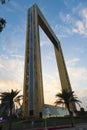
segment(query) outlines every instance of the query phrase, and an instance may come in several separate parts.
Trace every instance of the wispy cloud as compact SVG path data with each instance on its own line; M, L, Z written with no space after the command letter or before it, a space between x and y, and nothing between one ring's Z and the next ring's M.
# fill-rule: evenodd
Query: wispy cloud
M49 61L49 60L54 62L56 62L52 60L56 59L54 50L50 52L49 52L46 57L46 60Z
M68 22L69 25L72 21L72 17L70 13L63 14L65 13L61 12L60 11L59 16L62 21L63 22ZM68 23L66 23L66 24L67 24Z
M17 25L17 26L12 28L12 26L8 26L6 31L8 31L3 33L1 41L2 44L0 45L2 49L3 52L8 54L12 54L10 55L15 54L20 54L21 50L25 51L24 47L25 49L25 38L26 40L25 35L25 29L24 25ZM9 33L6 33L8 32L9 29ZM23 51L22 53L24 54ZM4 36L5 34L5 38Z
M7 7L5 6L4 8L7 13L13 13L14 11L11 7Z
M87 8L84 8L81 12L81 14L85 21L87 21Z
M50 40L49 39L41 28L39 28L40 32L40 45L41 47L46 46L48 46L50 44Z
M77 68L73 67L71 68L70 66L68 69L70 73L70 75L73 79L78 81L78 79L81 83L84 79L85 82L87 79L87 69L86 68L82 68L78 67L79 68L75 67Z
M81 11L80 9L78 14L81 20L77 20L75 24L75 27L71 30L75 33L76 33L86 36L87 36L87 14L86 16L87 12L87 8L83 8Z
M3 87L4 90L7 89L5 90L13 88L16 89L18 89L19 87L19 89L23 87L23 83L22 85L23 81L23 74L24 68L23 70L24 66L24 61L19 59L8 59L4 57L2 57L4 58L0 57L0 64L1 62L0 67L0 87Z
M75 58L71 59L67 61L67 65L70 66L76 65L76 63L77 63L81 60L78 58Z
M58 37L66 38L70 36L71 34L72 36L72 30L71 32L72 28L72 25L71 27L72 23L72 18L71 14L65 14L62 12L61 11L58 17L60 17L61 21L61 24L57 24L59 23L55 24L55 25L53 29Z
M83 96L86 96L87 95L85 90L87 86L86 87L87 82L86 84L87 80L87 69L84 67L80 67L78 66L76 67L77 64L79 64L80 60L79 58L75 58L73 59L68 61L67 64L67 68L69 76L70 82L71 82L72 90L76 92L75 93L78 97L79 98ZM45 102L47 103L54 104L55 99L55 95L56 93L61 91L61 88L60 79L58 75L50 75L45 73L45 75L43 75L44 77L43 76L44 86Z
M87 14L86 16L87 12L87 7L83 6L82 3L78 3L80 4L76 7L73 7L71 11L69 12L59 12L58 17L60 18L61 22L61 24L60 25L56 24L55 26L55 30L56 32L60 32L59 34L60 36L64 35L62 36L67 36L67 37L74 34L78 34L83 36L87 36ZM58 31L59 30L61 31Z
M50 104L54 104L55 100L55 96L61 89L60 81L58 76L54 76L47 74L45 74L43 78L44 83L43 81L44 84L43 87L44 85L44 91L45 103ZM52 90L52 91L51 92L51 90Z
M24 12L24 9L18 2L14 1L10 1L10 3L12 7L13 8L18 11L23 12Z

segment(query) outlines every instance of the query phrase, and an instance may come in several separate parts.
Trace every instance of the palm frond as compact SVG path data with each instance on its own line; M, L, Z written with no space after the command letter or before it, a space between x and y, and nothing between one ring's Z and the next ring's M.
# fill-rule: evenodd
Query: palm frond
M10 92L2 92L0 93L0 100L1 100L1 104L2 106L8 106L9 109L10 107L13 108L15 104L16 101L18 104L20 104L20 102L23 98L22 98L23 96L22 95L18 95L20 91L17 90L14 91L13 89ZM18 96L17 96L18 95Z
M78 98L74 93L74 91L61 90L63 91L61 93L57 93L56 96L57 99L55 103L57 104L61 104L65 103L66 106L69 106L70 103L76 103L80 106L81 101L78 100Z

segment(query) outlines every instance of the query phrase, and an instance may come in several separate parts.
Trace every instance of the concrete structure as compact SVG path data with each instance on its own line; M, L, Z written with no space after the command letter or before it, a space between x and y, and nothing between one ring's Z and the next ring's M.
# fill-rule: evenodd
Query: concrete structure
M66 68L62 51L60 43L58 39L51 28L44 16L36 4L34 4L31 8L30 7L28 11L27 22L27 27L26 44L25 60L25 64L24 81L24 88L23 92L24 96L23 105L23 117L42 117L42 111L44 103L43 87L42 76L41 62L40 45L39 30L39 26L41 27L51 41L54 46L55 53L58 67L60 77L61 85L62 89L67 89L67 91L71 91L71 87ZM72 109L74 110L75 109L75 105L72 105Z

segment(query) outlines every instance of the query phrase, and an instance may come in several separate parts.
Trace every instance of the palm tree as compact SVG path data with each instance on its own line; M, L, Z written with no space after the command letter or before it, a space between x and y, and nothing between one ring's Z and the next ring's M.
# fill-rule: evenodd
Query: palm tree
M4 18L0 18L0 32L2 32L6 24L6 20ZM5 4L6 2L6 0L0 0L1 4ZM10 0L8 0L8 1L9 1Z
M71 110L71 107L70 107L72 103L76 103L80 106L79 102L81 102L77 99L79 98L75 95L74 96L74 91L61 90L63 91L61 92L56 94L57 99L58 98L55 103L57 105L61 105L59 104L65 105L65 106L68 110L69 114L71 118L72 127L73 126L74 126L73 118L73 114Z
M2 18L0 18L0 31L1 33L6 24L6 20Z
M22 95L18 95L20 91L16 90L14 91L12 88L11 92L1 92L0 95L1 104L3 107L4 105L7 110L8 108L10 113L9 120L9 130L11 130L12 122L12 110L15 104L15 102L19 104L20 104L20 100L22 99Z
M5 4L6 0L0 0L2 4ZM10 0L8 0L8 1L9 1Z

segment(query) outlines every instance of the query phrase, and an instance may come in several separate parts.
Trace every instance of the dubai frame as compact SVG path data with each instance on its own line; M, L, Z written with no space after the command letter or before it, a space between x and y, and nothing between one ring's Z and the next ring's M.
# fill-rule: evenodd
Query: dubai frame
M23 117L25 118L34 117L38 117L36 118L42 117L42 111L44 103L43 87L42 76L41 62L40 45L39 30L39 26L41 27L51 41L54 46L55 53L56 57L57 65L58 67L61 84L61 86L63 90L65 89L68 91L72 91L68 75L66 68L62 51L60 43L58 39L53 31L42 13L36 4L34 4L31 8L30 7L28 11L27 22L27 27L26 44L25 61L24 81L23 96L24 94L23 105ZM73 109L71 110L76 110L75 104L73 104L71 108Z

